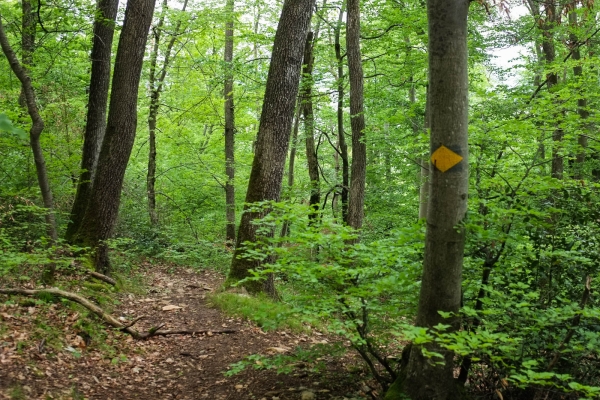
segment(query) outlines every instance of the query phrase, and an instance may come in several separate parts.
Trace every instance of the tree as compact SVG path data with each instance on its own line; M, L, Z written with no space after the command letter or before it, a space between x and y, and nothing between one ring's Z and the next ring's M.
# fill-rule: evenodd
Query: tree
M347 30L346 39L350 89L350 117L352 133L352 154L351 177L348 206L347 224L355 229L361 229L364 216L364 199L366 176L366 146L364 133L365 127L363 83L363 73L360 44L360 0L347 0Z
M339 153L342 163L342 171L341 200L342 220L347 222L348 206L349 184L349 165L348 148L346 142L344 127L344 68L343 59L347 53L342 55L341 38L341 30L345 11L346 1L344 0L340 7L337 23L334 28L334 47L337 64L337 73L336 77L337 89L337 132Z
M80 174L78 182L77 189L65 235L66 241L72 241L81 224L89 198L95 175L98 159L106 128L106 112L110 80L112 47L114 32L114 27L118 6L118 0L100 0L97 6L91 55L91 70L88 105Z
M10 45L2 24L0 14L0 45L5 55L9 62L11 68L21 83L22 91L32 123L29 133L30 144L33 154L35 163L38 182L44 206L47 210L46 219L48 234L53 242L58 239L57 227L54 212L54 205L53 196L46 167L46 163L40 141L41 134L44 129L44 121L40 115L38 107L36 103L36 96L29 76L26 69L20 63L15 53ZM28 29L32 28L28 25Z
M235 250L228 277L229 281L238 281L252 276L250 270L260 268L261 262L242 257L244 242L256 242L257 237L256 226L251 222L265 214L250 208L261 201L279 200L295 105L299 86L304 46L309 28L314 0L285 0L275 37L255 148L255 154L245 200L246 204L238 230ZM257 281L248 282L243 285L251 292L260 292L265 290L274 296L275 290L272 283L269 279L265 285Z
M77 241L92 248L95 252L94 264L97 271L109 275L111 270L106 240L110 239L117 218L124 176L135 138L137 123L137 104L138 90L145 48L156 0L128 0L123 27L117 50L106 132L99 157L96 175L86 210L77 237Z
M181 28L181 19L178 19L167 45L162 66L157 73L157 63L159 55L160 43L163 32L163 27L166 13L168 9L167 0L163 0L162 13L156 26L153 31L154 44L150 60L150 68L148 82L150 89L150 101L148 117L149 147L148 170L146 180L146 186L148 201L148 208L151 226L158 226L158 215L156 209L156 159L157 155L156 142L157 119L160 106L160 96L164 87L164 83L172 55L174 45ZM182 12L186 11L188 1L185 0L182 7Z
M458 329L460 320L456 315L460 309L462 265L465 241L465 230L461 225L466 217L468 189L468 86L467 63L467 24L468 0L427 0L429 43L429 98L431 133L430 142L431 160L430 187L423 273L416 322L417 326L431 328L439 324L447 324L450 330ZM440 353L444 360L428 359L417 345L412 345L407 365L385 399L400 399L402 391L414 400L437 400L457 398L453 375L453 352L433 343L426 345L426 351ZM441 316L440 312L455 314ZM434 361L443 361L442 365Z
M226 7L226 19L224 59L226 70L224 89L225 148L225 165L227 180L225 185L226 205L226 217L227 221L226 230L226 240L233 242L235 241L235 187L234 183L235 173L235 119L233 89L233 71L232 64L233 60L234 34L234 14L235 0L227 0Z

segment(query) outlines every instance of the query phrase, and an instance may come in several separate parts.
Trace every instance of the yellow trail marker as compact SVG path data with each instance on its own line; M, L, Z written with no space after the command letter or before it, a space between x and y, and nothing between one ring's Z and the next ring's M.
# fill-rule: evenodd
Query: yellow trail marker
M431 156L431 161L434 166L442 172L445 172L453 167L462 161L463 157L443 145L441 145Z

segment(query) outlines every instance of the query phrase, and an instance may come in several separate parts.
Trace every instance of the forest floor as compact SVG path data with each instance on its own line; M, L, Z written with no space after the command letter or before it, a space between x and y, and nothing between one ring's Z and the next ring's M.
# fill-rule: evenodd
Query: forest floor
M322 370L315 370L313 364L297 362L289 374L279 374L274 370L248 368L232 377L224 374L232 364L254 354L269 355L290 354L299 346L306 348L312 345L337 340L319 332L297 333L288 330L264 331L249 321L228 316L211 306L208 297L222 284L223 276L216 271L152 266L146 269L144 289L138 294L122 293L111 294L119 300L112 310L112 316L131 321L140 316L147 316L133 326L142 332L163 323L163 329L202 330L204 334L159 336L138 340L95 321L101 327L91 335L81 333L82 318L91 319L84 310L59 302L42 304L14 296L8 302L8 296L0 295L0 399L100 399L107 400L144 399L275 400L370 399L376 396L360 362L350 350L344 355L322 355L317 359Z

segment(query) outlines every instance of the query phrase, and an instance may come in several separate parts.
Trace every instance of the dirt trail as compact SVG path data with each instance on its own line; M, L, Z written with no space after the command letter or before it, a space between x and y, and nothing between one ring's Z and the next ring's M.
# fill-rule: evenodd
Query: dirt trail
M104 340L119 350L112 359L100 353L94 343L99 338L81 338L74 327L80 315L57 304L51 306L49 315L63 331L62 340L67 344L62 351L44 349L44 340L32 334L37 307L23 307L15 305L0 305L0 350L0 399L101 399L105 400L146 399L276 400L371 399L373 395L365 384L365 377L352 355L342 358L324 357L325 370L315 374L300 366L289 375L277 375L274 371L250 369L228 378L223 373L228 366L252 354L271 354L293 349L298 346L327 341L323 335L300 335L285 331L265 332L249 322L225 316L219 311L207 306L206 295L218 288L223 276L211 270L197 272L191 269L178 269L172 274L154 268L148 278L152 284L146 296L122 295L114 314L131 320L142 315L148 316L135 325L141 331L165 322L164 329L211 330L207 334L154 337L145 341L138 341L108 328ZM236 330L229 334L211 333L223 330ZM162 311L165 306L181 307L169 311ZM6 296L0 296L0 303L4 303Z

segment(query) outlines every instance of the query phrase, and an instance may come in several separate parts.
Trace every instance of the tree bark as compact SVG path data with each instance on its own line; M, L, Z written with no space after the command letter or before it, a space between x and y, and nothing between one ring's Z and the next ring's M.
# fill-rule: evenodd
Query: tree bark
M468 188L468 86L467 63L467 24L468 0L427 0L429 39L428 51L429 63L431 133L430 142L431 157L430 174L431 182L427 221L424 266L416 322L417 326L430 328L440 323L450 325L452 330L459 329L459 317L443 318L438 311L457 313L460 307L462 266L465 240L465 230L461 225L466 215ZM428 351L440 353L444 359L431 360L424 356L421 346L413 345L407 365L400 375L399 380L392 386L386 399L400 399L403 392L414 400L431 400L454 399L459 397L453 378L453 353L434 343L424 345ZM442 366L435 361L444 361Z
M168 42L164 56L164 60L161 68L157 75L157 63L160 47L161 36L163 32L164 18L168 8L167 0L164 0L162 6L162 14L156 26L153 31L154 43L150 61L149 75L150 101L148 119L149 141L149 154L146 184L148 203L148 209L151 226L157 227L159 222L156 206L156 160L157 156L156 141L157 118L160 106L160 96L162 92L164 82L171 58L173 48L181 27L181 19L177 20L175 27ZM181 12L185 12L189 1L185 0Z
M224 59L226 70L224 89L224 108L225 130L225 157L227 181L225 186L226 208L226 217L227 221L226 230L226 240L235 243L235 187L234 183L235 173L235 157L234 153L235 147L235 120L234 107L233 84L233 68L232 64L233 60L234 34L234 9L235 5L234 0L227 0L226 7L226 13L227 19L225 33L225 44Z
M22 93L24 94L27 108L32 124L29 132L30 144L33 154L37 177L41 193L43 204L47 211L45 217L49 236L54 243L58 237L54 211L53 197L47 172L45 160L40 142L40 138L41 134L44 129L44 122L40 115L36 102L36 98L29 74L20 62L9 43L2 24L0 15L0 45L9 63L11 68L21 83L22 87Z
M21 62L24 69L28 74L28 69L33 65L33 54L35 46L36 19L36 15L32 10L32 3L28 0L22 0L22 8L21 45ZM27 103L25 91L22 86L19 98L20 107L27 108Z
M366 176L366 146L364 134L365 126L363 84L363 73L360 44L360 0L347 0L347 29L346 38L350 91L350 118L352 133L352 154L351 177L348 206L347 224L355 229L361 229L364 216L364 199Z
M553 30L557 24L559 16L556 15L556 0L543 0L546 15L544 19L541 16L539 6L530 0L531 5L530 7L537 21L542 34L542 51L547 68L552 67L552 63L555 61L556 53ZM553 144L552 149L551 177L558 179L563 179L564 163L562 153L562 142L564 134L563 130L558 125L556 121L557 126L552 135ZM546 83L549 93L558 83L558 74L550 69L546 76ZM558 114L554 117L558 118Z
M121 191L125 172L134 142L137 124L137 98L144 53L155 4L155 0L128 0L124 22L117 51L106 131L98 162L96 175L88 204L77 238L81 243L92 248L95 252L94 266L98 272L109 275L111 271L106 240L110 238L118 215Z
M310 188L309 206L310 208L309 218L314 221L318 216L317 212L320 206L320 176L314 136L314 115L312 97L312 75L314 63L313 47L317 36L309 31L306 41L304 52L303 82L301 98L304 120L306 150L309 178L311 183Z
M343 1L340 10L336 27L334 29L334 44L338 70L337 73L337 131L340 157L342 161L342 185L341 189L342 221L346 222L348 213L349 181L349 160L344 128L344 67L343 58L346 56L341 54L341 43L340 39L341 33L341 28L345 11L345 1Z
M577 64L573 66L573 72L576 80L578 80L576 84L581 90L581 85L583 85L583 69L580 63L581 57L579 46L577 46L578 38L575 32L578 26L577 12L573 9L569 14L569 24L572 31L570 35L570 41L573 47L572 52L572 58ZM578 138L579 149L575 160L574 173L573 175L574 179L582 179L583 175L584 165L586 157L586 149L588 145L588 139L585 134L581 134ZM577 99L577 111L580 118L583 130L588 131L587 126L587 120L589 116L589 112L587 108L587 100L583 95Z
M427 157L421 158L421 163L419 177L420 182L419 199L419 219L426 219L427 215L429 193L430 191L430 164ZM430 119L429 92L429 87L426 90L426 100L424 124L424 129L427 134L431 126L430 125L429 117Z
M241 219L238 231L236 247L229 274L229 281L238 281L251 276L250 270L260 268L261 262L239 257L243 254L242 244L247 241L256 242L257 237L256 226L251 222L263 216L264 212L250 211L248 207L265 200L279 200L295 105L298 92L304 45L309 27L314 0L285 0L276 33L266 86L259 128L256 141L256 148L245 201L247 205ZM253 293L269 290L271 295L275 295L271 279L267 279L266 285L257 281L248 281L244 285L248 291Z
M71 242L79 229L89 198L95 175L98 158L106 127L106 120L107 104L111 70L111 58L114 33L114 27L118 6L118 0L99 0L96 12L96 19L94 23L94 31L91 55L91 72L87 110L87 116L82 156L81 169L75 197L65 235L66 242Z

